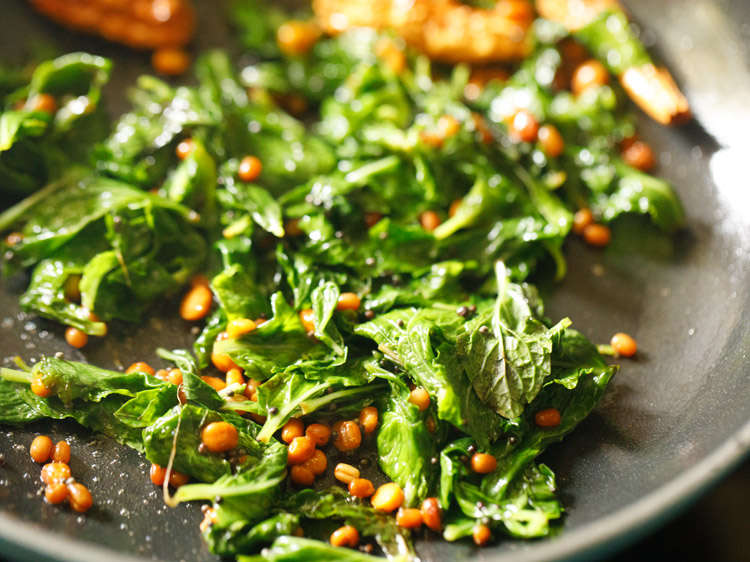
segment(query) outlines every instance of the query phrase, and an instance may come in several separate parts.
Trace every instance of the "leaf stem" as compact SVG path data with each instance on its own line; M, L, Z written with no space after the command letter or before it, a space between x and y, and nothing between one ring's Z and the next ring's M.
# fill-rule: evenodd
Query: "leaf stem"
M343 389L339 391L324 395L324 396L300 403L300 408L303 414L306 414L319 409L324 405L343 397L351 398L361 394L375 393L382 388L386 387L383 385L373 384L367 386L348 389Z
M400 358L394 351L384 344L379 344L378 349L393 361L401 366L403 364Z
M369 178L380 173L393 169L398 166L400 162L398 157L394 155L376 160L346 174L345 179L344 180L352 184L358 184L363 182Z
M239 402L233 401L228 401L225 405L221 407L222 410L233 411L256 413L262 413L260 407L256 404L258 403L247 400Z
M218 496L225 497L237 496L260 492L276 486L283 479L283 475L271 479L265 480L259 482L255 481L240 485L228 486L216 485L215 483L207 484L206 483L185 485L179 488L172 498L175 505L185 501L191 501L201 499L211 499Z
M10 382L23 383L29 384L31 381L31 373L13 369L0 367L0 377L5 380Z
M177 423L173 437L170 454L162 487L163 496L163 500L166 505L172 508L176 507L179 503L174 496L170 496L168 488L173 465L177 450L178 437L180 429L184 408L180 405L180 413L177 419Z
M286 422L291 415L299 406L303 402L309 397L329 387L330 383L321 382L294 399L281 409L276 416L269 416L266 422L257 436L257 440L261 442L267 442L281 425Z

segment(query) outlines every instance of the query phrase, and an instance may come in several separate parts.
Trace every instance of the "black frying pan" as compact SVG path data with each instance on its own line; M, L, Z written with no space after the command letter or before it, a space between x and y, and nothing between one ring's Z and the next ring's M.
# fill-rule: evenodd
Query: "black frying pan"
M687 208L688 228L670 239L639 223L618 223L613 244L601 253L572 241L568 248L570 271L565 281L551 290L548 311L552 317L569 316L590 339L602 342L621 329L636 336L640 347L637 361L626 361L599 407L570 437L547 452L544 459L557 473L563 501L568 510L560 534L552 539L523 543L509 540L481 551L432 539L417 546L423 559L435 561L491 560L518 561L596 558L616 550L679 510L736 464L750 448L750 227L750 186L747 179L750 143L745 140L750 119L750 6L741 0L629 0L626 5L643 30L643 39L666 62L690 99L697 120L679 129L665 129L642 118L641 134L655 146L660 162L658 173L674 183ZM69 423L48 423L20 430L0 429L0 554L19 559L90 560L215 560L202 545L197 528L201 518L198 505L167 509L147 477L148 463L132 451ZM188 346L193 336L168 305L155 311L144 328L119 327L106 339L78 352L64 344L62 327L18 313L17 298L26 280L0 280L0 358L20 354L25 360L59 351L113 369L137 360L154 361L154 341L168 347ZM66 50L87 50L113 57L118 64L108 93L120 110L123 91L139 72L148 71L148 58L90 38L74 36L37 17L24 1L0 1L0 58L14 58L35 41L53 37ZM34 435L43 432L59 438L72 438L74 473L91 488L97 505L85 517L45 504L39 494L38 468L29 459L27 449ZM199 2L198 48L223 44L230 35L216 3Z

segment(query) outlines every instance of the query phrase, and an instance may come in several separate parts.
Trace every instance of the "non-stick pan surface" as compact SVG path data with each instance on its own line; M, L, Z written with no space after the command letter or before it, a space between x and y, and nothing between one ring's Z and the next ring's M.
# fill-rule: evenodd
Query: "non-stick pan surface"
M626 3L646 42L671 69L692 103L696 120L680 129L665 129L641 118L641 135L655 146L659 161L658 173L675 185L687 209L688 227L672 239L659 234L640 221L623 221L616 226L613 244L602 252L569 242L569 275L548 296L548 313L553 317L571 316L575 326L595 341L604 342L617 330L633 334L639 343L638 360L625 362L596 411L568 439L546 452L544 459L559 475L559 487L567 512L559 535L534 542L505 541L481 551L432 539L417 546L422 558L433 561L496 560L518 561L596 558L621 546L677 511L736 464L750 448L750 144L750 6L741 0L631 0ZM148 464L134 452L70 423L47 423L20 429L0 428L0 554L28 561L31 552L44 559L85 561L146 559L200 561L214 559L201 543L197 527L201 517L198 505L167 509L147 476ZM173 302L153 311L145 326L119 326L110 336L78 353L65 344L60 326L20 313L16 303L25 279L0 280L0 358L19 355L27 360L61 351L70 359L83 359L105 367L120 368L135 360L154 360L154 346L183 347L191 343L190 328L173 313ZM148 70L148 58L92 39L72 35L37 17L24 1L2 0L0 7L0 58L17 60L23 50L51 38L65 50L87 50L114 57L117 64L108 94L120 110L124 91L138 73ZM38 468L28 459L28 444L38 432L72 439L74 473L93 490L96 506L85 517L45 504L39 494ZM230 35L218 2L199 2L198 49L225 44Z

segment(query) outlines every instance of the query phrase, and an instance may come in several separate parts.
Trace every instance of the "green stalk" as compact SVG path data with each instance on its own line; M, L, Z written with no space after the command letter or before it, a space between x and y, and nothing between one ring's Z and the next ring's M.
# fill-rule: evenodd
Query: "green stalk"
M226 497L239 496L263 491L277 485L283 479L283 475L275 478L258 482L250 482L241 485L229 486L214 483L208 484L203 483L199 484L190 484L181 486L173 496L173 500L176 504L187 501L191 501L203 499L212 499L219 496Z
M19 370L1 367L0 368L0 376L5 380L10 382L30 384L32 379L32 376L30 372L26 372Z
M348 183L356 184L363 183L369 178L380 173L394 169L401 163L397 156L393 155L369 163L358 168L346 174L345 179Z
M309 397L330 386L328 383L319 383L291 401L273 417L269 416L266 422L257 436L257 440L261 442L267 442L273 435L288 419L297 408Z
M300 403L300 409L304 415L317 410L329 403L341 398L352 398L362 394L370 394L386 387L382 384L375 384L362 387L358 387L353 389L345 389L325 395L324 396Z

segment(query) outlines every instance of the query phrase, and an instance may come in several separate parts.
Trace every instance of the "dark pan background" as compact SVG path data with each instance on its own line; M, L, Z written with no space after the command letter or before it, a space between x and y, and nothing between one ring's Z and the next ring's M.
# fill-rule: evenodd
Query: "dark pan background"
M618 223L613 244L601 253L572 240L568 247L570 274L548 297L550 316L570 316L576 327L600 343L619 330L634 334L641 347L636 361L626 361L597 410L572 436L546 453L544 460L557 472L563 501L568 510L560 536L530 543L505 542L479 551L463 545L447 545L430 537L418 547L424 559L436 561L585 559L609 557L613 560L657 559L749 560L747 507L750 503L750 464L741 465L698 503L665 527L659 528L738 465L750 447L750 186L747 175L750 147L746 139L750 116L750 5L742 0L630 0L625 3L643 32L643 39L669 66L691 100L697 121L673 131L642 119L641 135L654 145L660 161L658 172L677 187L687 208L688 228L671 240L639 220ZM147 477L148 464L134 452L68 423L41 423L21 430L0 429L0 557L19 559L215 561L202 545L196 528L201 518L198 505L167 509ZM192 339L189 326L174 315L174 302L157 307L143 327L116 326L109 337L79 352L65 345L61 326L20 313L16 304L25 279L0 280L0 360L19 354L26 360L60 351L71 359L84 359L108 368L121 368L136 360L154 361L154 342L167 347L186 347ZM19 61L37 43L53 39L64 51L87 50L115 58L117 68L108 92L115 113L123 108L123 92L138 74L148 70L148 56L66 32L36 16L24 0L0 0L0 58ZM45 504L39 495L38 468L28 457L27 448L36 433L71 439L74 475L93 490L96 505L85 517ZM230 36L219 2L198 1L200 17L196 49L227 45Z

